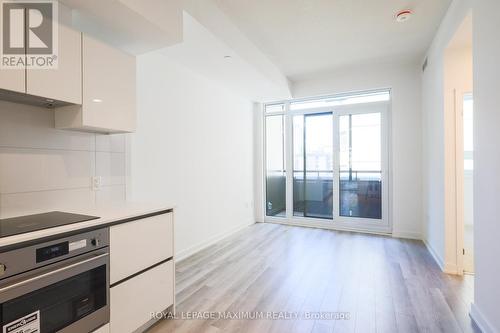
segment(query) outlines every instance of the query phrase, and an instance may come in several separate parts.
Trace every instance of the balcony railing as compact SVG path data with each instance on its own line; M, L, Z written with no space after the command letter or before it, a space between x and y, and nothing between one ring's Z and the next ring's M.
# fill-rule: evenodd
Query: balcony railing
M380 171L353 170L340 172L339 191L339 216L381 219L382 208L382 188ZM324 218L333 218L333 172L326 170L307 171L304 176L304 170L294 170L293 189L294 215L301 216ZM267 197L267 207L266 212L268 216L283 216L286 209L286 175L284 171L278 171L268 174L266 187Z

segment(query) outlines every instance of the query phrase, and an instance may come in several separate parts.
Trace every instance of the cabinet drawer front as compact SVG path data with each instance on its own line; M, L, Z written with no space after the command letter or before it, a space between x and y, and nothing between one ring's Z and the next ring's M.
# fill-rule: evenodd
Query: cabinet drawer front
M110 293L110 321L111 333L125 333L134 331L150 321L152 312L160 312L166 309L173 304L174 296L174 275L173 259L165 263L151 269L111 288Z
M110 331L110 329L109 324L107 324L98 329L91 333L109 333Z
M168 213L121 224L110 227L110 283L113 284L117 282L173 256L173 220L172 213Z

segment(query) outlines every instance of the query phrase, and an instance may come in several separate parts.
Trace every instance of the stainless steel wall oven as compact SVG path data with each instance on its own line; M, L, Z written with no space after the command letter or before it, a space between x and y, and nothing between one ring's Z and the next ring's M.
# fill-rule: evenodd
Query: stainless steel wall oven
M0 253L0 316L2 333L14 333L23 332L50 333L54 332L75 333L91 332L109 322L109 240L108 229L104 228L41 243L13 249Z

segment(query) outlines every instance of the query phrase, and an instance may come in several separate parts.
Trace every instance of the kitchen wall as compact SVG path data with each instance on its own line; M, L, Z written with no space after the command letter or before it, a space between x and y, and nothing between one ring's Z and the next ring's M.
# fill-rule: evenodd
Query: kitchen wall
M421 148L421 104L420 64L414 63L395 63L387 64L381 63L354 67L328 73L309 79L298 81L293 84L293 91L294 97L301 97L386 88L392 88L391 126L390 141L392 152L390 157L392 177L391 185L391 216L393 227L393 234L398 237L404 237L421 239L422 235L421 210L422 177L421 168L422 155Z
M54 112L47 109L0 101L0 213L2 217L42 210L66 209L77 206L123 201L125 197L125 170L126 166L125 149L125 135L101 135L58 130L54 129ZM101 176L103 187L98 191L91 191L91 176Z
M253 207L253 131L252 102L234 92L230 87L224 86L172 61L160 52L154 52L137 57L138 111L137 131L130 138L130 185L128 192L132 200L171 203L176 204L175 219L175 248L177 259L182 259L220 238L254 222Z
M456 79L451 76L445 79L445 72L451 75L457 70L461 69L460 65L454 65L457 61L453 54L446 52L455 34L470 12L470 2L466 0L454 0L451 5L427 53L427 67L422 77L423 146L423 208L424 238L428 247L442 268L449 272L456 272L456 230L454 181L455 173L455 162L454 158L455 146L455 124L453 100L449 98L453 93L453 85L457 85ZM470 69L462 66L466 70Z
M499 147L500 137L500 68L499 64L500 56L500 45L498 35L498 14L500 10L500 2L496 0L473 0L473 7L474 103L474 188L474 233L475 255L475 288L474 303L471 312L474 318L480 325L484 333L500 332L500 318L499 314L500 298L499 278L500 274L500 261L497 257L500 253L500 206L499 202L500 184L500 151Z

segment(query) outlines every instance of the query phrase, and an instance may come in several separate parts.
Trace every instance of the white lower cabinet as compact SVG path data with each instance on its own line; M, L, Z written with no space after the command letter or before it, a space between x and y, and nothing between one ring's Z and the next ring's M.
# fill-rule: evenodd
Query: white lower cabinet
M175 271L173 255L174 248L173 213L169 212L123 223L110 227L110 291L110 333L128 333L142 330L154 321L151 313L164 311L174 304L174 289Z
M173 213L166 213L129 222L110 227L110 283L114 284L125 278L167 259L173 256Z
M110 333L110 326L111 325L107 324L94 331L91 333Z
M143 273L133 277L111 288L110 295L110 333L124 333L133 332L148 322L152 319L152 313L160 312L166 309L174 303L174 275L173 259Z

